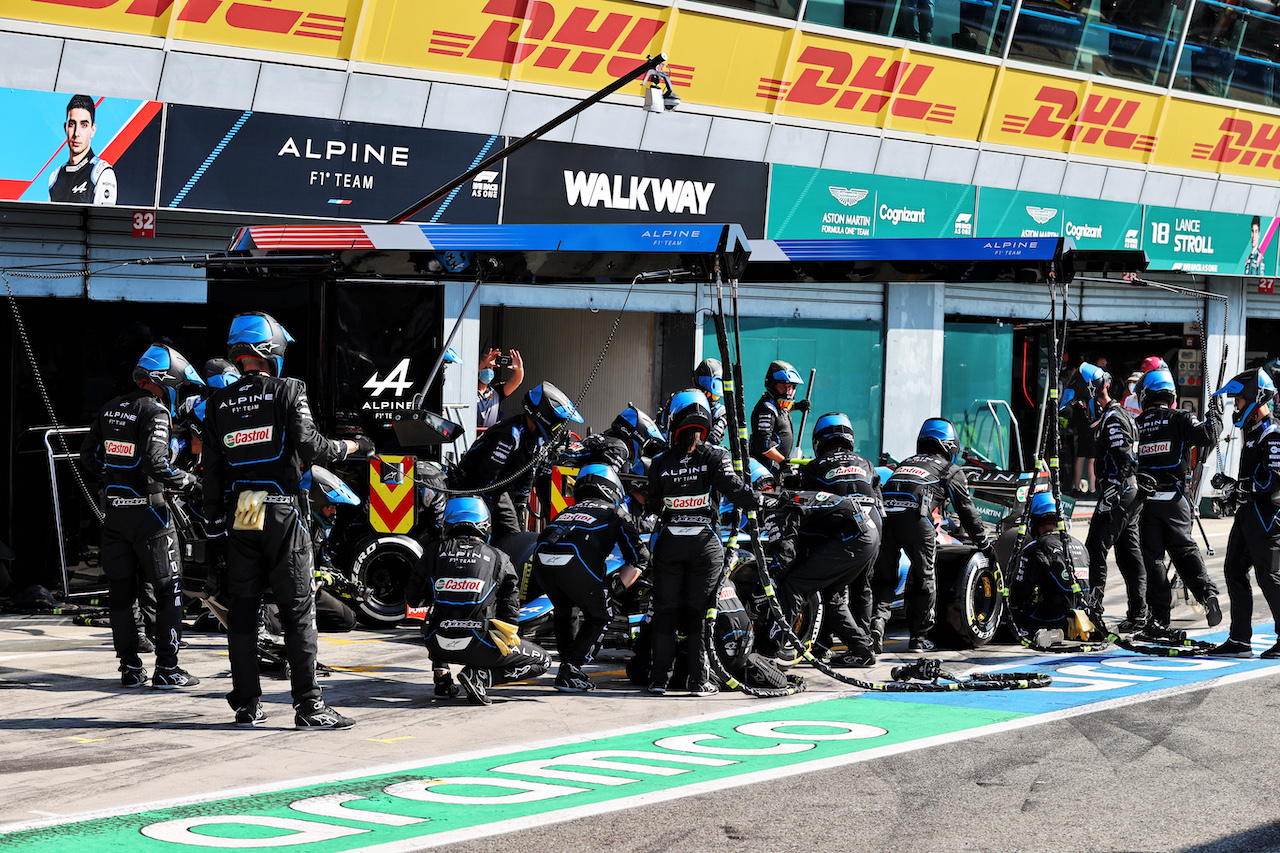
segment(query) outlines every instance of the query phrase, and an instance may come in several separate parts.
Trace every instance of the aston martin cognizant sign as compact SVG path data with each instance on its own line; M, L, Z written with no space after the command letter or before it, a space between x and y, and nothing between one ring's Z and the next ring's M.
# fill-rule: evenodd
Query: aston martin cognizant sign
M503 223L559 223L734 222L742 225L748 238L763 236L768 173L766 164L710 158L605 148L564 143L534 143L510 157L503 209Z

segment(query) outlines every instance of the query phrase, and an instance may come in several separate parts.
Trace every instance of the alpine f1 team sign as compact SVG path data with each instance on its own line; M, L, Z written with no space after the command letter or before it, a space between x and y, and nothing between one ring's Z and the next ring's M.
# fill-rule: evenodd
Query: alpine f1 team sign
M738 222L750 237L763 237L768 171L766 164L558 143L535 143L511 156L502 217L505 223L563 223Z

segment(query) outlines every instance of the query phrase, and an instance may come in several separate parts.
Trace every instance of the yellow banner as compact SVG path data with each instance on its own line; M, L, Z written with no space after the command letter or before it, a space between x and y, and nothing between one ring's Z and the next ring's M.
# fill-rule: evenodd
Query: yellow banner
M840 122L975 140L981 127L986 103L996 72L992 66L812 34L799 31L786 73L777 79L759 73L752 81L761 97L771 98L779 115Z
M508 78L588 90L597 89L644 61L647 55L663 52L673 9L611 0L488 0L484 2L399 2L395 0L369 0L364 31L355 59L371 62L492 78ZM638 83L632 94L642 93Z
M185 40L335 58L349 58L364 0L173 0L0 0L0 16L4 17L125 33L177 38Z
M1159 162L1163 165L1210 171L1256 179L1280 180L1280 117L1243 110L1169 98L1166 113L1163 142L1159 150Z
M983 141L1052 151L1139 162L1148 162L1157 147L1163 97L1086 81L1070 80L1037 73L1003 68L990 104Z

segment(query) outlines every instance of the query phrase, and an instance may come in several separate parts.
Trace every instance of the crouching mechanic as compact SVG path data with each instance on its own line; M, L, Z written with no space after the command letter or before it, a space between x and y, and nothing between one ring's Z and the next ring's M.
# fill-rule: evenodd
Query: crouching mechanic
M963 528L977 548L991 561L995 561L995 551L983 527L972 498L964 472L956 462L960 450L958 435L953 424L944 418L930 418L924 422L917 439L917 454L903 461L883 486L886 519L873 579L874 607L871 635L875 651L879 653L897 583L900 552L906 551L910 565L904 597L910 635L909 652L928 652L937 648L928 636L935 623L936 589L935 565L936 535L932 515L946 500L951 502Z
M583 692L594 688L581 667L593 660L613 616L612 601L646 569L650 557L630 516L621 506L625 496L623 485L614 470L602 463L583 466L576 478L573 491L575 503L557 516L540 536L533 558L533 573L554 606L553 620L560 665L554 687L563 692ZM626 564L612 575L606 575L606 560L616 545ZM581 612L582 622L579 627L575 607Z
M142 580L152 582L156 595L156 669L152 683L154 688L177 688L197 685L200 680L177 666L183 614L182 571L177 535L163 489L190 492L198 486L195 476L171 465L171 414L181 388L188 383L202 385L198 375L181 354L166 346L153 344L141 357L132 375L140 388L108 402L95 420L81 447L80 459L88 471L103 475L106 482L106 507L101 546L102 565L109 583L113 645L120 662L121 681L124 687L143 687L149 679L139 656L139 634L134 611Z
M1047 649L1066 639L1079 640L1087 639L1094 629L1091 622L1082 621L1078 612L1084 605L1082 589L1076 579L1074 561L1064 552L1063 538L1057 531L1058 510L1056 501L1049 492L1039 492L1031 500L1030 528L1033 538L1012 561L1008 600L1013 623L1024 643L1040 649Z
M204 419L209 440L204 444L204 497L212 544L225 542L228 592L228 644L233 690L226 695L238 726L249 727L264 722L258 651L259 608L264 589L269 586L279 607L289 665L296 728L303 730L350 728L355 723L326 705L316 678L317 632L315 610L313 550L300 505L302 466L341 461L352 455L370 456L375 448L369 439L333 440L320 435L312 419L304 382L280 377L287 345L294 340L274 318L262 313L245 313L231 320L227 353L243 373L242 378L216 392L207 400Z
M480 497L466 496L449 499L441 519L444 538L430 545L412 573L405 593L408 606L430 608L421 631L433 664L460 664L459 681L471 704L491 705L488 689L491 685L538 677L550 669L551 657L539 646L516 635L519 613L519 583L508 555L488 544L492 526L488 507Z

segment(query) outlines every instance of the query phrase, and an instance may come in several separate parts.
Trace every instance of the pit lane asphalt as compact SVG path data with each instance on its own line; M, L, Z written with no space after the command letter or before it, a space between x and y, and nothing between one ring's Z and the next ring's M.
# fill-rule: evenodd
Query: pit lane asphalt
M458 850L492 850L497 844L545 849L734 850L1280 850L1273 786L1278 771L1276 682L1268 678L1212 687L867 762L452 846ZM550 675L533 684L497 688L491 709L432 699L430 668L414 629L321 636L321 661L343 669L325 681L326 699L359 721L350 732L294 733L286 683L265 678L267 727L248 731L234 728L223 695L230 686L223 637L190 633L181 664L203 680L189 692L120 689L108 630L75 626L60 617L0 617L0 773L6 794L0 801L0 824L81 813L411 761L593 733L732 709L757 710L767 701L727 694L705 699L643 696L618 675L596 675L601 688L589 695L563 696L550 690ZM1025 657L1021 648L991 648L941 654L957 671L972 663ZM900 625L880 665L857 676L887 680L890 667L908 658ZM1229 519L1204 522L1218 553L1207 561L1219 585ZM811 694L839 695L848 689L806 668ZM1174 627L1204 628L1203 618L1179 605ZM1123 589L1115 572L1107 611L1123 612ZM598 673L619 672L624 656L611 654L595 668ZM1269 612L1256 594L1255 619L1269 622Z

